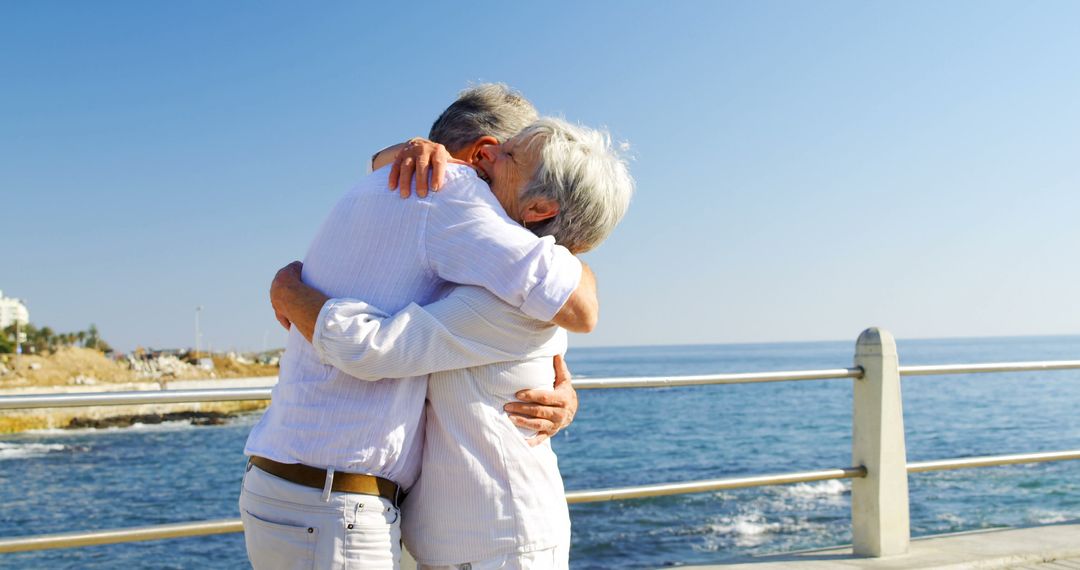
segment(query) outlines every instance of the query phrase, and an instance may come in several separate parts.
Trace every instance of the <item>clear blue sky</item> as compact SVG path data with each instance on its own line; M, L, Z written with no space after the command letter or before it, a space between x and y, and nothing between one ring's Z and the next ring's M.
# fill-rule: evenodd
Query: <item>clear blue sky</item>
M887 327L900 337L1080 334L1080 2L592 2L419 4L341 2L310 5L268 2L34 2L7 2L0 7L0 175L3 256L0 290L28 301L34 323L72 331L94 322L117 348L191 346L195 305L202 305L205 339L217 350L280 346L284 337L268 310L267 284L277 268L302 254L335 199L361 177L372 150L426 131L433 119L469 81L503 81L525 92L542 112L610 130L631 144L638 189L629 217L603 247L585 257L601 277L602 323L595 333L573 339L578 346L851 339L869 324Z

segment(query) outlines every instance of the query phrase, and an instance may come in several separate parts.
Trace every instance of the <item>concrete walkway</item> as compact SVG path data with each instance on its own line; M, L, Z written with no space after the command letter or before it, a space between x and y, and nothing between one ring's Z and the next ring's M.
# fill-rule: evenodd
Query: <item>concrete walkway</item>
M1080 570L1080 558L1074 558L1066 560L1062 559L1052 561L1020 566L1013 566L1008 569L1011 570Z
M683 570L721 569L726 570L785 570L800 569L811 570L844 569L893 570L926 569L957 570L980 569L1028 569L1037 570L1080 569L1080 523L1072 523L1023 528L980 531L922 538L912 541L909 553L901 556L876 559L853 557L850 547L810 551L760 557L718 566L704 566L682 567Z

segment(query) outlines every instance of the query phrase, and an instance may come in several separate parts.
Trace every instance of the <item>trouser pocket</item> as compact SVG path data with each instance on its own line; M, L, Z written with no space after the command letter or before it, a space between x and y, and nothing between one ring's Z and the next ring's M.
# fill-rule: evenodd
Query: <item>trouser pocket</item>
M319 531L316 527L284 522L274 522L251 513L241 507L241 517L243 521L246 549L254 570L310 570L315 568L315 552Z
M380 569L397 569L401 558L399 510L376 497L365 497L362 503L358 503L353 510L353 518L347 524L345 530L345 559L347 568Z

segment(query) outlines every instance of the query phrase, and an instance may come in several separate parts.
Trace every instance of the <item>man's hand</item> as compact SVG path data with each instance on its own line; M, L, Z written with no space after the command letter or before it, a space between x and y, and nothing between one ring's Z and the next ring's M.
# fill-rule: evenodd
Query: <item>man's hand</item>
M560 430L571 424L578 408L578 399L571 382L571 375L562 356L558 355L553 358L555 375L553 390L524 390L517 393L517 398L522 402L512 402L505 405L504 410L508 412L511 420L517 426L536 431L537 435L529 439L528 443L532 446L541 444Z
M272 281L270 292L271 302L276 312L282 313L283 305L285 296L284 292L298 284L302 284L302 273L303 263L300 261L293 261L277 271Z
M292 324L285 312L285 299L284 290L296 283L301 282L302 262L295 261L278 270L272 281L270 291L270 300L277 320L287 331L290 330Z
M270 295L271 303L278 321L288 330L293 325L311 343L315 324L322 307L329 298L317 290L303 283L301 279L303 263L295 261L278 270L271 284Z
M443 145L420 138L413 138L400 149L395 157L389 176L388 185L391 190L398 189L402 198L408 198L411 193L412 181L415 173L417 195L422 198L427 196L429 185L429 168L431 175L431 191L439 191L445 179L445 165L450 162L460 162L453 158Z

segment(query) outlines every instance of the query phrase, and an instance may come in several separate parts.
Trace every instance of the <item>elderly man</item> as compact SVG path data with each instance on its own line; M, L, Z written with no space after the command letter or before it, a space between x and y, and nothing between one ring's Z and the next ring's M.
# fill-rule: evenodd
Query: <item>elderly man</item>
M396 567L399 556L398 496L415 482L420 465L423 406L428 377L418 376L364 383L325 363L295 327L290 334L271 406L251 432L244 452L251 457L240 500L249 557L256 569L310 565L318 567ZM436 199L402 200L385 191L386 171L373 173L341 199L319 231L306 256L302 279L330 295L368 299L393 312L413 302L428 303L443 295L449 284L460 283L481 286L538 321L550 321L575 330L588 330L595 321L595 291L590 270L551 238L540 239L509 219L492 193L470 167L455 165L447 168L446 183ZM481 137L499 137L496 126L512 133L523 127L535 112L524 100L504 88L476 111L477 98L467 93L441 116L455 118L442 126L473 129L473 143L453 149L458 158L479 159Z
M550 385L552 356L556 359L556 376L569 377L560 357L566 351L566 334L559 327L533 319L480 287L459 286L443 299L426 306L411 305L392 316L362 299L332 299L301 281L298 267L292 264L278 273L272 288L276 309L293 321L327 362L357 378L377 380L381 377L430 373L422 473L405 506L403 528L407 545L424 570L472 568L529 569L564 569L568 567L569 517L556 459L548 441L534 448L524 442L535 433L517 431L502 406L519 391ZM592 249L610 233L626 211L633 186L624 165L612 152L605 136L557 120L542 119L500 147L485 149L479 166L490 180L493 192L513 219L525 224L531 216L535 229L578 253Z

